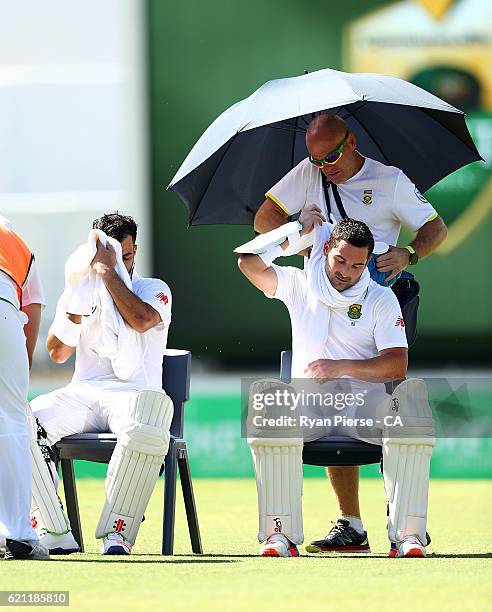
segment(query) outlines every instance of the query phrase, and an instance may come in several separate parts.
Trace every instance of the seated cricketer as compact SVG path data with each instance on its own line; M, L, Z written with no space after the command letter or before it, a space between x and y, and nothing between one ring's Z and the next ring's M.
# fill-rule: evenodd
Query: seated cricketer
M56 492L57 477L47 449L65 436L85 432L114 432L117 436L117 444L108 467L105 489L105 501L96 530L96 538L102 539L102 554L129 554L131 550L169 445L169 431L173 413L172 400L162 391L162 364L171 317L171 295L169 287L162 280L140 277L134 270L136 251L137 225L132 218L115 212L95 220L87 243L78 249L67 261L65 268L66 283L46 343L51 359L62 364L75 352L75 369L72 380L67 386L36 398L31 402L32 414L31 452L33 461L33 488L32 521L42 543L54 554L65 554L79 550Z
M299 556L297 546L303 542L302 499L302 453L304 440L318 439L327 435L346 436L382 445L384 482L388 501L388 536L391 543L390 557L425 557L425 551L430 458L435 441L433 420L424 382L416 379L404 381L397 386L392 396L386 395L384 381L404 379L407 368L407 345L400 307L394 294L370 279L367 264L374 246L373 235L365 223L348 218L333 226L323 222L322 212L313 205L304 209L300 218L302 229L295 240L311 231L315 231L314 247L306 270L275 265L273 261L289 246L289 238L280 244L266 246L263 253L241 255L238 264L244 275L267 296L282 300L288 308L292 329L292 386L284 385L288 393L293 393L299 380L307 377L319 382L319 389L328 390L348 381L356 387L365 384L371 397L356 413L367 418L365 427L348 420L334 427L324 419L313 419L314 429L299 419L288 432L279 435L278 421L266 420L261 432L248 428L248 438L254 462L258 494L260 556ZM269 386L282 387L282 382L259 381L250 388L249 424L256 400ZM361 534L358 543L361 549L370 550L366 534ZM318 552L309 545L308 552Z

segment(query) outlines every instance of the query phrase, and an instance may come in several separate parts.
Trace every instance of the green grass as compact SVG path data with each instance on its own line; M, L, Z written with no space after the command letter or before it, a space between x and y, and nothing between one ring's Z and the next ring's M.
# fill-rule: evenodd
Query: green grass
M492 596L492 544L489 515L492 504L492 482L485 480L435 480L431 481L429 529L433 539L428 559L387 559L388 546L385 530L385 500L381 480L362 480L361 497L365 524L373 551L371 555L345 557L304 555L297 559L258 558L256 495L254 480L196 480L195 486L204 550L204 556L191 556L182 500L178 495L175 552L175 557L160 557L162 480L154 493L132 555L128 558L103 557L98 554L99 544L93 536L103 498L103 480L81 479L77 483L87 553L55 558L51 562L3 561L0 567L0 589L70 590L71 608L77 610L209 610L293 609L306 608L338 609L344 612L355 610L469 611L489 610ZM336 515L332 492L324 479L307 479L304 488L305 541L324 535Z

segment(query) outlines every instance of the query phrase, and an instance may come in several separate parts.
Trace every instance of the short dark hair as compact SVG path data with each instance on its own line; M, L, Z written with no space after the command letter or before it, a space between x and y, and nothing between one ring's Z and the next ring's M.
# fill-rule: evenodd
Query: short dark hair
M368 251L368 257L370 257L374 249L374 238L372 233L369 228L364 222L350 218L345 218L337 223L330 236L329 243L331 247L336 247L342 239L343 240L356 247L367 247Z
M122 215L117 210L113 213L106 214L99 218L93 221L93 229L99 229L109 236L120 242L127 236L130 235L135 243L137 235L137 224L131 216Z

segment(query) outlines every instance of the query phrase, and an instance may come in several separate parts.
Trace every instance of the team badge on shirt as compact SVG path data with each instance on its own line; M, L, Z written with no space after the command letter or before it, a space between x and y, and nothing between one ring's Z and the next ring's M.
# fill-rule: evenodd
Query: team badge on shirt
M362 312L362 305L360 304L353 304L349 306L349 308L347 314L350 319L359 319L361 316Z
M363 194L363 198L362 200L365 205L370 205L372 202L372 189L366 189Z
M427 204L429 203L428 201L422 194L418 189L419 188L415 187L414 192L417 198L422 202Z

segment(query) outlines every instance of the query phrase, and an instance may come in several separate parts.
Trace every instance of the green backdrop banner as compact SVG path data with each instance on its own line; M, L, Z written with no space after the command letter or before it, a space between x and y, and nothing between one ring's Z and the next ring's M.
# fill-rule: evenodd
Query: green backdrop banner
M206 394L193 397L186 406L185 431L193 477L237 477L254 476L250 452L245 439L241 438L241 401L238 395ZM470 478L492 478L492 438L450 438L438 439L431 462L431 476L447 478L463 477ZM104 477L106 473L106 465L83 462L76 462L77 476ZM379 477L379 464L361 467L361 477ZM304 466L305 477L323 476L323 468L312 466Z

